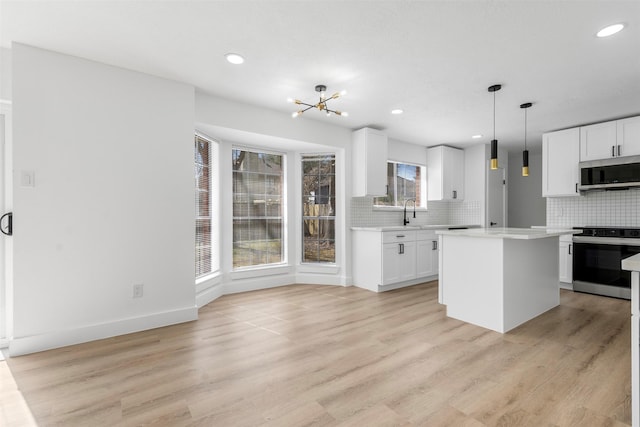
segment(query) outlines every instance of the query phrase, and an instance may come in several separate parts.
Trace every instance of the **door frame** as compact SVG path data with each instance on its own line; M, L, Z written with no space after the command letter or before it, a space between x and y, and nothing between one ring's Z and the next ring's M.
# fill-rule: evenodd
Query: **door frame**
M490 165L490 161L486 161L485 186L485 221L484 228L491 228L490 225L491 220L489 213L489 203L490 181L489 174L496 172L491 170ZM503 178L504 183L502 187L503 197L503 207L502 205L503 220L504 222L503 227L508 227L507 207L508 205L507 195L508 195L507 187L508 167L504 166L497 169L502 170Z
M0 239L0 271L4 271L0 276L0 348L8 348L9 341L13 334L13 241L12 237L1 235ZM10 101L0 100L0 177L2 177L2 184L0 188L0 214L13 211L13 175L12 114L12 105Z

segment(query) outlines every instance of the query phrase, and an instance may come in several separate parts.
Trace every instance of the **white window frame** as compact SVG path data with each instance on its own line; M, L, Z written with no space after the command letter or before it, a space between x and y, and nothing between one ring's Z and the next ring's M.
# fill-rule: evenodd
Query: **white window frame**
M233 144L230 151L231 156L228 160L230 163L233 159L233 151L238 150L264 154L281 156L282 160L282 218L281 231L282 229L281 242L282 260L278 263L259 264L240 267L233 267L233 252L230 259L231 265L231 273L233 278L253 277L252 271L273 272L270 274L279 274L283 271L282 268L288 264L288 250L287 209L287 181L288 177L287 164L287 153L265 149L262 147L255 147ZM230 185L232 186L231 195L231 250L233 251L234 239L233 222L235 218L233 214L233 200L234 196L233 189L233 167L231 167L231 174Z
M420 199L422 203L414 208L420 211L427 211L427 171L425 165L410 163L401 161L387 160L387 168L389 163L396 165L395 168L396 172L394 175L394 188L397 188L397 165L400 164L417 167L421 168ZM373 210L400 210L404 209L404 206L398 206L380 205L376 204L377 197L373 197ZM410 207L413 208L413 204L409 204ZM396 193L394 190L394 196Z

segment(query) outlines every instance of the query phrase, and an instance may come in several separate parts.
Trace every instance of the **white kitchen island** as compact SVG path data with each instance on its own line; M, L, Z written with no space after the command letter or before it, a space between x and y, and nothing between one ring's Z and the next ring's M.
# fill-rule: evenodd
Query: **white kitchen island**
M439 302L447 306L446 310L447 316L499 332L504 333L533 318L559 305L559 278L558 274L559 236L565 234L574 234L573 230L500 228L460 230L438 230L440 244L439 273Z
M622 270L631 271L631 386L632 396L631 400L632 416L632 427L640 427L640 254L638 254L622 260L621 264Z

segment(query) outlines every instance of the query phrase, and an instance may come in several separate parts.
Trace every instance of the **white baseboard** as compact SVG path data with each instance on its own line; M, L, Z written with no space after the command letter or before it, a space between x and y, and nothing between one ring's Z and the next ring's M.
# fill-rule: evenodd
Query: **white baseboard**
M221 282L214 285L201 291L196 293L196 305L198 309L202 308L202 307L211 302L224 295L224 286Z
M92 341L127 334L190 321L197 320L198 314L196 306L132 318L101 324L66 330L52 332L38 335L14 338L9 343L9 353L11 357Z
M347 286L348 282L346 277L342 276L326 274L318 273L305 273L296 273L295 279L295 283L306 284L322 285L326 285Z
M225 284L224 287L224 294L230 294L251 291L265 289L282 286L290 285L295 283L295 275L291 274L286 274L284 275L279 275L245 278L234 280Z

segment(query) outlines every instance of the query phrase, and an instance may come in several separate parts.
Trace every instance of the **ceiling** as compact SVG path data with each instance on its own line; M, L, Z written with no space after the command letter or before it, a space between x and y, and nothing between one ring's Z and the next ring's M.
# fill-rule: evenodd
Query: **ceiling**
M203 92L291 114L296 108L285 100L290 97L316 102L315 84L326 84L329 93L345 89L349 94L329 104L334 109L350 112L348 117L328 116L313 110L294 120L320 120L353 129L369 126L384 130L391 138L421 145L447 144L464 147L493 140L493 94L486 90L492 84L504 85L496 94L495 132L501 146L513 151L521 150L524 139L524 112L518 105L532 101L528 114L527 137L531 149L540 149L542 132L640 114L640 1L268 1L0 1L0 6L0 42L5 48L15 41L188 83ZM608 38L596 38L595 33L603 27L620 21L627 25L623 31ZM230 65L223 56L229 52L241 53L246 59L243 65ZM404 109L402 116L389 114L394 107ZM483 134L481 139L471 140L473 134Z

